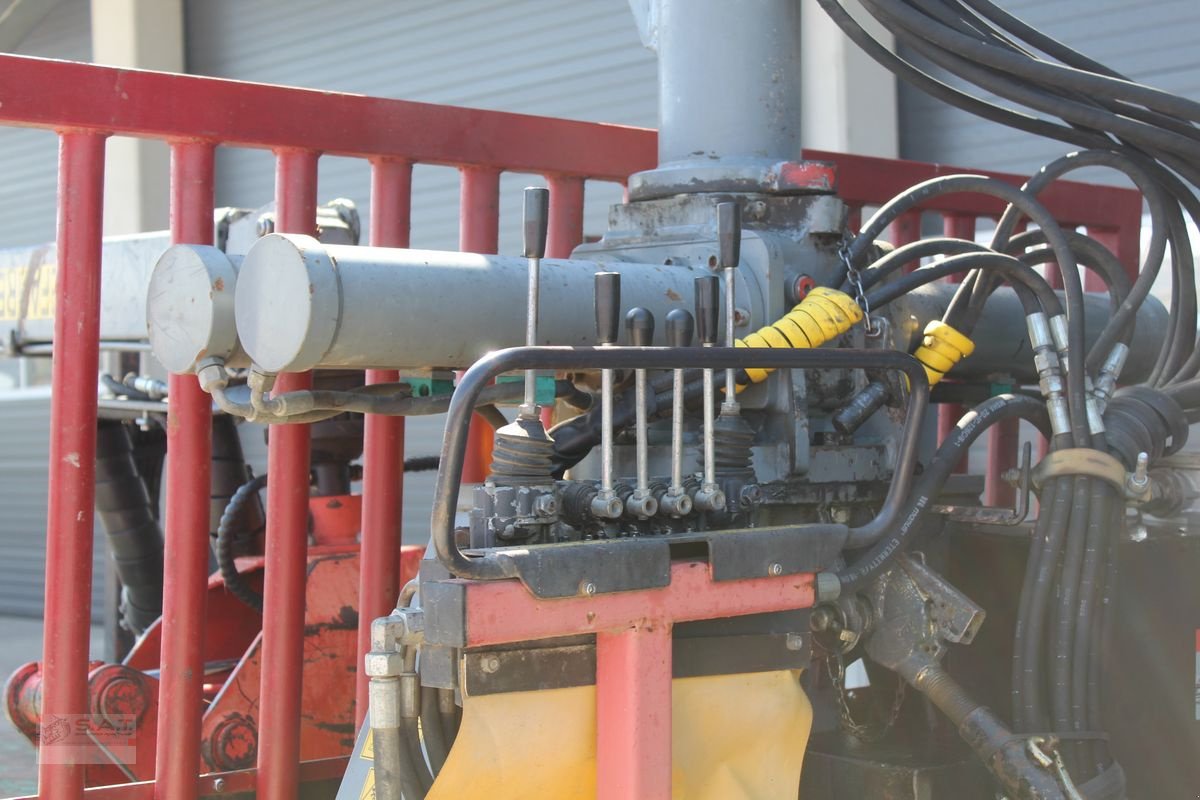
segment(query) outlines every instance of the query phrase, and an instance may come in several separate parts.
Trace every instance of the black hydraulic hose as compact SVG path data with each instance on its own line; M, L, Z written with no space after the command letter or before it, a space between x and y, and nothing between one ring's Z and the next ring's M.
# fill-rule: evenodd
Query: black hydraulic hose
M229 501L219 522L216 535L215 549L218 568L228 591L245 604L261 614L263 610L263 596L247 584L243 576L238 572L235 560L235 546L243 531L237 525L243 505L250 501L267 483L267 473L253 478L239 487Z
M1028 608L1028 618L1021 627L1024 637L1021 657L1024 667L1020 679L1018 699L1022 706L1022 717L1030 728L1045 730L1049 719L1042 698L1041 658L1052 577L1057 566L1065 536L1072 496L1073 481L1069 478L1055 479L1054 501L1048 513L1044 503L1040 514L1048 517L1045 533L1045 542L1041 549L1038 562L1030 565L1034 570L1031 599Z
M952 175L932 179L911 188L891 200L876 212L848 248L848 260L857 266L862 262L874 241L897 216L934 197L958 192L981 193L995 197L1019 208L1045 232L1049 243L1057 258L1063 276L1067 308L1068 348L1084 359L1084 303L1082 283L1078 274L1077 262L1066 238L1056 220L1037 199L1020 189L997 179L976 175ZM1083 370L1070 370L1067 374L1067 396L1075 446L1087 446L1090 440L1086 419L1086 396ZM835 277L834 285L839 285L845 276L845 266Z
M896 55L873 37L835 0L816 0L821 7L850 39L881 65L902 79L933 97L981 118L1034 134L1082 147L1109 146L1112 140L1100 134L1063 125L1008 109L982 100L959 90L927 73Z
M855 591L867 585L886 570L897 556L903 552L931 510L936 498L972 443L990 426L1005 419L1015 418L1028 420L1044 430L1048 424L1046 408L1042 402L1025 396L1004 394L992 397L977 406L960 419L955 430L948 436L914 484L898 524L890 527L884 535L851 563L837 574L843 593Z
M1037 720L1031 716L1032 708L1021 689L1027 670L1036 669L1035 665L1028 665L1025 660L1024 646L1028 636L1028 628L1031 618L1031 606L1037 574L1052 517L1048 510L1054 507L1059 485L1058 481L1051 481L1043 488L1040 500L1042 510L1035 524L1026 563L1025 575L1018 601L1018 607L1014 630L1011 684L1012 708L1012 719L1016 731L1028 733L1040 729Z
M1090 700L1090 672L1099 649L1094 645L1098 630L1095 623L1100 617L1098 606L1102 596L1101 590L1104 576L1102 567L1107 553L1107 526L1111 525L1113 507L1111 503L1112 493L1110 486L1102 481L1092 481L1085 554L1079 584L1078 620L1075 627L1072 648L1071 702L1073 731L1077 733L1090 730L1100 730L1091 726L1097 722L1098 709L1093 707Z
M908 273L867 293L867 303L871 309L879 308L919 287L951 275L982 269L994 271L1006 278L1016 293L1026 315L1044 311L1049 317L1062 313L1062 307L1058 297L1042 276L1016 258L1001 253L987 252L971 252L949 257Z
M1151 236L1137 279L1092 348L1102 361L1124 328L1134 320L1160 269L1167 247L1169 205L1162 189L1155 179L1159 170L1144 160L1107 150L1090 150L1064 156L1044 166L1023 187L1026 192L1036 196L1052 183L1075 170L1093 166L1113 169L1123 173L1138 187L1146 201L1151 220ZM1022 213L1020 209L1014 206L1007 209L997 226L992 245L998 249L1006 249Z
M943 26L931 25L925 30L914 28L910 14L921 15L901 3L890 0L863 0L864 5L905 44L932 62L985 90L1033 109L1056 116L1070 123L1094 130L1110 132L1132 143L1164 150L1194 161L1200 154L1200 144L1190 137L1124 116L1072 98L1086 92L1078 87L1049 87L1024 81L1016 73L994 69L983 60L943 46L926 34L946 32ZM1014 62L1025 64L1033 63L1034 59L1011 53L1006 53ZM1000 52L999 48L987 46L975 41L976 50Z
M410 760L413 764L417 780L422 790L418 797L423 798L432 786L433 777L427 764L421 745L420 730L417 717L409 719L402 719L400 731L404 747L408 751Z
M252 477L247 468L235 418L225 414L217 414L212 417L209 530L215 554L218 531L230 501L238 489ZM255 497L241 504L237 517L225 525L233 529L242 542L262 531L265 519L261 502Z
M1175 117L1200 122L1200 103L1140 84L1121 79L1030 58L983 42L943 26L931 24L932 20L898 0L864 0L867 7L881 9L901 27L918 32L923 39L940 48L1007 74L1023 78L1034 84L1059 88L1089 96L1101 96L1118 99Z
M1122 265L1110 251L1096 240L1074 231L1064 231L1080 263L1098 275L1105 284L1110 300L1110 321L1127 297L1132 283ZM1016 236L1010 241L1008 250L1026 264L1032 267L1055 261L1053 253L1048 247L1025 248L1045 242L1040 231L1034 230ZM1108 352L1094 346L1089 350L1086 363L1089 372L1094 373L1108 356ZM1136 316L1130 318L1117 329L1116 341L1129 345L1135 330Z
M983 252L989 250L985 246L969 240L945 237L932 237L918 240L894 249L872 263L861 273L861 284L864 289L869 289L881 280L897 270L926 257L954 255L975 252ZM844 282L842 286L844 291L848 286L848 282Z
M432 773L435 778L441 771L448 756L449 749L444 735L438 700L438 689L431 687L421 687L420 728L424 736L425 747L429 757Z
M119 421L99 420L97 434L95 474L95 509L104 529L117 574L122 586L121 605L122 625L138 636L162 615L163 541L146 486L135 461L132 441L125 425Z
M1077 476L1073 481L1070 517L1064 544L1064 550L1058 582L1057 613L1051 636L1051 705L1054 730L1069 731L1074 728L1071 704L1072 652L1075 627L1079 613L1080 577L1088 528L1088 514L1091 491L1091 479Z

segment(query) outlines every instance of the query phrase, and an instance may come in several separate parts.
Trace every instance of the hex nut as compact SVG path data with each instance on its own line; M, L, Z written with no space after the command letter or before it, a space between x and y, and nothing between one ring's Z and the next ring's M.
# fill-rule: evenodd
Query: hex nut
M366 654L364 661L365 673L371 677L391 677L400 675L403 671L403 658L399 652L388 652L372 651Z

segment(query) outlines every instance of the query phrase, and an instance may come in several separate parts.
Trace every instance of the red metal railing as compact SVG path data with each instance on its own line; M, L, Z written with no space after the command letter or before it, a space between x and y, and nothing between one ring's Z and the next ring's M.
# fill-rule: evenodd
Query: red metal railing
M57 316L54 349L50 486L47 546L43 715L86 714L93 511L100 256L104 142L113 133L166 140L172 147L171 226L175 242L211 243L215 147L270 148L275 154L279 231L313 231L318 158L325 154L363 158L371 161L371 243L390 247L408 244L411 168L417 163L457 166L462 172L460 245L466 250L491 253L497 249L499 177L505 171L542 174L552 190L548 256L565 257L582 238L584 184L589 179L623 182L629 174L655 165L656 135L648 130L231 81L0 55L0 124L54 129L60 136ZM198 778L202 661L199 632L204 627L208 537L210 404L192 376L172 376L170 400L164 613L156 781L95 792L97 796L150 797L186 800L213 786L214 776ZM329 775L328 764L299 765L299 666L303 623L309 435L304 426L284 426L271 432L263 655L257 786L261 798L294 798L301 777ZM389 611L396 599L404 420L368 417L365 441L359 645L365 650L370 620ZM1136 265L1142 201L1134 191L1057 182L1042 198L1060 219L1106 239L1132 270ZM809 151L803 156L837 163L839 194L855 209L882 202L913 183L953 171L932 165ZM997 217L1003 209L993 199L956 195L936 199L926 210L944 214L956 235L971 235L976 217ZM83 796L83 771L79 765L42 762L39 796L56 800ZM250 787L255 778L250 773L230 773L227 789ZM483 445L474 448L473 479L480 477L488 459ZM281 376L281 389L306 385L308 376ZM898 229L917 236L918 219L909 215ZM371 371L368 381L395 381L394 371ZM365 707L364 684L359 680L359 719Z

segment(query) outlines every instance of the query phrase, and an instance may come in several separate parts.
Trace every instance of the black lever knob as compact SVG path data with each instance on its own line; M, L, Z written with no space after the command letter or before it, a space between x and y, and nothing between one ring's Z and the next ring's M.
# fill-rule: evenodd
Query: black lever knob
M613 344L618 340L620 319L620 273L612 272L597 272L595 276L595 286L594 303L598 344Z
M690 347L694 334L694 319L691 313L684 309L677 308L670 311L666 318L666 336L668 346L676 348Z
M717 340L720 309L720 282L716 276L703 276L695 279L696 332L700 342L705 345L715 344Z
M722 202L717 205L718 251L717 266L721 269L728 269L737 267L740 262L741 228L741 212L740 205L735 202Z
M523 235L523 255L527 258L542 258L545 254L548 225L549 190L542 187L526 187L524 191Z
M653 314L647 309L640 307L635 307L627 313L625 321L631 345L641 347L650 346L653 342L655 323Z

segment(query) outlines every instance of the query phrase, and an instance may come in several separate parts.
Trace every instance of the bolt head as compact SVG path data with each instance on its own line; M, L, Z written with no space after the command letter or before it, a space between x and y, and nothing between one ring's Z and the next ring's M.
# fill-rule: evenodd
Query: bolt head
M769 568L769 573L773 576L778 576L783 574L783 566L778 563L772 563Z
M366 654L364 661L364 668L367 675L373 677L383 677L398 676L403 670L403 658L399 652L389 652L371 651Z
M759 504L763 499L763 492L760 486L756 484L752 484L746 486L741 489L739 497L739 504L744 508Z
M534 513L539 516L548 517L554 517L557 513L557 500L552 494L545 494L540 496L535 500L534 507Z
M597 590L595 583L591 582L587 582L582 586L582 590L585 595L592 596L596 594Z
M831 509L831 518L833 522L840 524L844 524L849 522L851 515L850 508L843 506L839 506Z
M212 787L215 792L223 792L225 788L226 784L224 778L216 778L213 782Z
M743 327L749 324L750 318L750 312L744 308L738 307L734 309L734 321L735 327Z
M794 651L799 651L803 649L804 645L804 639L802 634L796 633L790 633L786 635L785 644L787 650Z
M486 656L481 661L481 668L484 673L489 674L494 674L500 669L500 659L496 656Z
M1136 543L1144 542L1148 537L1148 530L1146 526L1138 524L1129 534L1129 539Z

